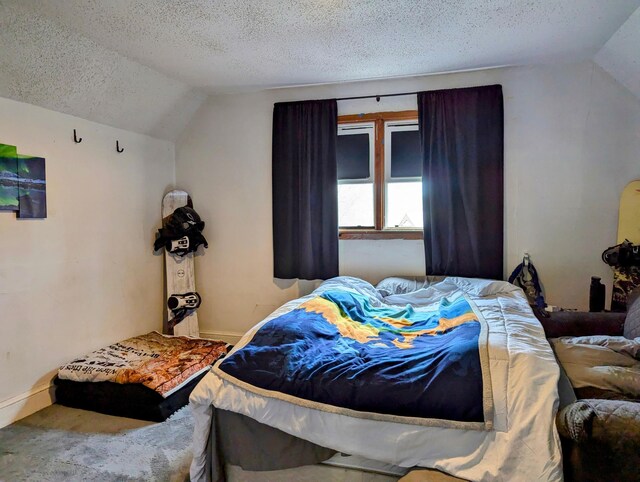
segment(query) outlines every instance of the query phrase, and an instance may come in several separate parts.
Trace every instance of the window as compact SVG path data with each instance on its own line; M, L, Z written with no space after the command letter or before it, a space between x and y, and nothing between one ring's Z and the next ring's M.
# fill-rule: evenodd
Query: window
M345 124L338 127L337 152L338 184L339 226L346 228L374 228L374 162L375 152L373 123L363 123L361 124Z
M338 202L340 239L385 239L389 238L418 239L422 237L423 218L422 213L422 183L421 179L422 165L417 118L417 111L405 111L343 116L339 116L337 148L338 180Z

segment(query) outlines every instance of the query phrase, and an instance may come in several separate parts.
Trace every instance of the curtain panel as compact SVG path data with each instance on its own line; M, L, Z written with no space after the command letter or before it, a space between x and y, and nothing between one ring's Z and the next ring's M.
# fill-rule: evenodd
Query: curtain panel
M285 279L327 279L338 275L338 224L336 148L337 140L337 103L335 99L296 102L275 103L273 117L272 178L274 265L274 277Z
M503 145L504 118L502 89L500 85L422 92L418 94L418 114L423 163L423 206L426 271L427 275L449 275L495 279L503 279L503 217L504 193L503 166L504 162Z

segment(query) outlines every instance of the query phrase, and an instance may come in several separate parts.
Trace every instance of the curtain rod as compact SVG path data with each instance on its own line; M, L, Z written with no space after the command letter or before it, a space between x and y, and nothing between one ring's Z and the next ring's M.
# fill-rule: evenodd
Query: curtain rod
M378 103L380 98L387 97L402 96L413 95L417 95L419 92L405 92L403 93L384 94L378 95L372 95L360 96L348 97L336 98L335 101L353 100L375 98Z
M379 102L381 98L386 97L404 96L413 95L418 95L421 91L417 91L413 92L408 92L387 94L371 95L359 96L336 98L335 101L352 100L374 98ZM435 90L427 91L432 93L440 91L464 91L476 89L482 89L490 87L502 87L501 84L494 84L490 85L483 85L467 87L461 87Z

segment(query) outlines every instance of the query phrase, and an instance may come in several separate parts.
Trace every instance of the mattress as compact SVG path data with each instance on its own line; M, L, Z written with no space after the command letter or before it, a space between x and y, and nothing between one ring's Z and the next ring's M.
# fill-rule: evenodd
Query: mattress
M188 403L190 394L199 381L205 376L206 372L197 376L165 398L155 391L140 384L122 384L111 382L79 382L55 378L54 383L56 387L56 400L59 404L74 408L89 410L111 415L158 422L162 422Z

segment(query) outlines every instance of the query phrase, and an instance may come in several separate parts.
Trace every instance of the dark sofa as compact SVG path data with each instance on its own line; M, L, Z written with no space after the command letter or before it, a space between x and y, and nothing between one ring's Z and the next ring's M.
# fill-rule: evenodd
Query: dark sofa
M583 388L576 391L577 400L560 409L557 419L557 426L562 440L565 479L569 481L640 481L640 400L621 399L621 395L602 390ZM640 297L636 297L629 306L628 314L612 313L596 313L562 312L554 313L548 318L539 318L548 337L601 335L622 336L632 339L640 336Z

